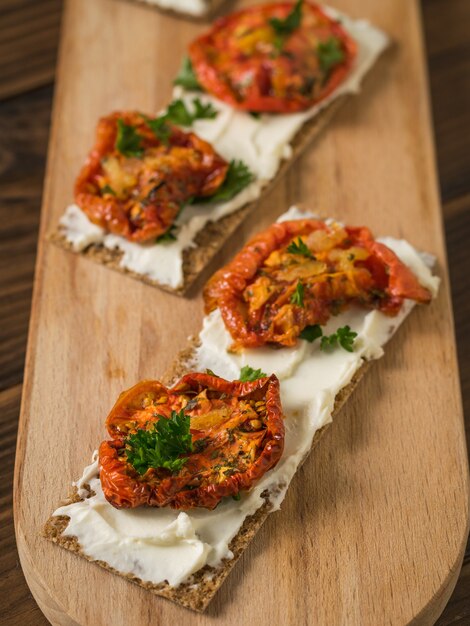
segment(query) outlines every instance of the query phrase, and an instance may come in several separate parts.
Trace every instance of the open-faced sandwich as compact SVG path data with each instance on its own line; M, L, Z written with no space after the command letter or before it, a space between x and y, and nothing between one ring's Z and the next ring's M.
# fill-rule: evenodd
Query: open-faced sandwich
M175 81L174 99L160 116L151 118L135 113L113 114L99 123L97 143L77 181L74 205L69 206L54 237L61 245L153 284L181 294L185 291L232 232L255 206L260 197L319 131L347 95L357 91L363 78L387 44L387 36L366 22L350 19L332 10L299 0L295 4L284 2L252 7L217 20L210 30L191 43L180 73ZM180 128L198 142L189 154L182 156L178 137L173 141L172 134ZM196 170L199 177L203 169L207 177L199 182L201 189L190 180ZM213 163L205 163L219 154L220 169L211 170ZM148 229L141 223L152 222Z
M428 304L437 292L439 281L430 271L434 258L418 252L406 241L389 238L375 239L366 227L350 227L332 220L320 220L293 207L276 223L250 241L229 264L212 276L204 291L206 314L201 332L175 364L165 384L146 380L120 395L106 422L110 439L101 444L98 455L79 480L72 498L54 512L45 527L45 537L163 596L198 611L205 608L268 514L279 508L295 472L355 386L369 362L382 356L384 346L416 304Z

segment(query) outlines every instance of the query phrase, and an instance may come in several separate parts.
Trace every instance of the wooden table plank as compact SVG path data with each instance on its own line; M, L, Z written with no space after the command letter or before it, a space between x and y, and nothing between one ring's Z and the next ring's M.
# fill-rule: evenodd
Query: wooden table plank
M50 83L54 78L57 47L62 9L62 0L2 0L0 7L0 98L10 97L36 87Z
M11 100L1 103L0 134L2 138L0 204L1 208L0 252L0 274L2 278L2 296L0 300L0 316L4 323L0 325L0 389L21 383L23 375L25 349L39 220L39 211L44 171L44 156L48 138L52 88L47 88L34 93L32 97L24 97L19 101Z
M38 608L24 579L18 557L14 532L13 517L12 489L13 477L13 464L18 416L21 396L21 384L0 391L0 437L2 444L0 452L0 458L3 470L0 488L0 598L1 621L4 626L11 626L28 625L41 626L49 623Z
M470 179L468 118L470 107L470 90L467 85L470 74L470 14L468 0L427 0L422 3L428 56L427 54L434 115L434 125L438 150L438 169L440 176L442 199L446 201L464 195L469 191Z
M52 99L51 86L0 103L0 134L2 141L0 164L0 318L3 322L0 326L0 434L2 460L2 479L0 483L0 615L5 626L29 625L40 626L49 623L39 609L26 584L19 562L14 535L12 489L17 426L20 404L27 333L28 327L42 192Z
M470 181L467 156L470 151L470 138L469 134L448 132L456 115L460 116L462 129L470 127L470 108L461 106L470 96L469 52L458 40L459 27L468 23L470 16L470 4L464 0L427 0L422 4L428 56L432 55L431 82L435 124L438 130L436 135L441 185L445 199L455 200L444 205L444 212L459 353L461 379L468 433L470 429L470 337L468 326L470 317L469 278L466 268L470 230L470 196L454 196L457 188L470 195ZM15 312L1 328L6 335L18 338L13 358L9 361L0 360L0 383L4 389L8 384L3 380L17 382L21 379L35 245L35 230L37 226L50 106L51 89L42 89L0 104L0 127L2 139L0 158L0 260L7 272L0 271L0 308L4 302L6 293L11 298L11 286L17 284L23 295L14 301ZM0 394L0 433L9 432L6 440L0 437L5 458L3 467L6 474L0 486L0 511L2 515L0 526L0 610L4 626L24 624L42 625L47 623L30 595L19 567L12 538L11 505L11 474L14 452L10 429L15 429L19 405L19 388L15 387L12 396ZM440 626L454 625L465 626L470 622L470 556L468 552L455 592L439 621ZM20 225L21 233L29 232L26 246L22 239L9 248L8 254L3 254L4 244L12 239L11 210L12 205L25 216ZM458 64L458 76L450 82L447 61L438 62L442 51ZM33 112L28 132L24 131L28 109ZM17 264L23 262L26 270L16 275ZM457 183L447 184L448 169ZM456 140L464 147L456 151L451 143ZM447 98L452 91L458 90L459 98ZM13 331L9 325L15 318L19 320ZM446 20L446 29L438 28ZM0 317L4 320L4 311L0 309ZM11 519L4 524L5 514ZM10 255L16 260L9 264ZM442 165L447 166L444 176ZM22 167L26 158L27 168ZM9 285L4 292L4 283Z

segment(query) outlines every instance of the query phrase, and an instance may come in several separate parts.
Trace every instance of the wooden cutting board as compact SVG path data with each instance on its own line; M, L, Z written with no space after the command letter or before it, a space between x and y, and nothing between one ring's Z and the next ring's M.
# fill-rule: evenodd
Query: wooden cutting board
M395 44L378 63L359 97L353 99L214 261L209 272L231 257L251 233L268 224L295 200L354 224L367 223L377 235L405 236L418 247L436 253L443 283L438 299L429 307L416 310L388 347L385 359L374 365L322 442L295 477L281 511L270 517L203 616L184 610L47 542L39 536L41 526L81 472L104 433L103 420L120 391L142 378L159 377L202 320L200 281L188 300L169 295L59 249L45 240L72 197L73 179L92 141L97 117L112 110L130 107L152 112L169 100L173 77L188 41L203 28L138 5L114 0L70 0L66 3L38 256L16 464L15 489L16 533L23 571L38 603L52 624L133 626L179 624L269 625L299 624L376 626L380 624L431 624L441 612L457 579L468 529L468 475L443 234L438 199L419 10L417 0L338 0L334 5L355 17L367 17L390 34Z

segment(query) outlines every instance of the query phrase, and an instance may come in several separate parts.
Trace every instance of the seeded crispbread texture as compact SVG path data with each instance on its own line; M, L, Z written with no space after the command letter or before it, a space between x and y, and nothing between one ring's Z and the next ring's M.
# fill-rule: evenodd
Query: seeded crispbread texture
M247 518L240 530L231 542L229 547L235 557L224 561L222 566L216 569L206 566L197 572L186 582L181 584L177 587L173 587L165 583L155 584L143 581L133 575L115 570L103 561L96 561L84 554L76 538L61 535L68 525L69 518L65 516L50 517L43 530L43 536L53 542L135 583L157 595L162 596L180 605L198 612L204 611L248 545L260 528L270 512L270 505L266 493L265 503L254 515ZM197 339L192 339L188 348L181 352L164 379L169 385L190 370L197 345ZM370 364L364 360L349 384L340 390L336 397L332 417L335 417L351 394ZM315 433L311 450L316 445L330 424L326 424ZM60 506L81 500L76 491L64 502Z
M241 224L249 214L256 210L257 205L270 191L284 175L309 144L314 141L348 97L343 94L331 103L316 116L303 125L294 138L292 144L292 156L282 162L277 174L263 189L261 197L219 220L207 223L202 230L198 232L194 240L195 247L188 248L183 251L183 284L177 288L171 288L145 276L119 266L123 253L117 249L107 249L101 244L92 244L82 251L76 252L61 231L60 227L50 235L49 239L64 249L82 255L110 268L133 277L145 283L175 294L184 295L210 261L232 234Z
M202 14L196 15L180 10L169 7L163 7L159 6L150 0L126 0L129 2L146 5L150 7L158 10L163 13L197 22L204 21L216 17L221 10L232 3L233 3L233 0L204 0L207 8Z

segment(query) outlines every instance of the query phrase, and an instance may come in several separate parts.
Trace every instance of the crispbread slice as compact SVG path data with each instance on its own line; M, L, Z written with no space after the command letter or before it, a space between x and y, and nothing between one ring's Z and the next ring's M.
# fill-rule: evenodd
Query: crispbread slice
M182 17L194 21L204 21L214 17L219 13L224 6L234 2L231 0L203 0L207 7L205 11L200 14L196 14L170 7L160 6L157 2L150 0L127 0L127 1L139 4L144 4L152 8L158 9L161 12L178 17Z
M229 548L235 557L225 560L222 567L215 569L205 565L188 580L177 587L173 587L165 583L155 584L143 581L131 574L118 571L102 561L97 561L84 554L76 538L61 535L68 523L69 518L65 516L50 517L46 523L43 532L43 536L53 542L135 583L157 595L162 596L184 607L200 612L205 610L245 549L261 527L270 512L270 504L266 494L265 504L252 516L246 518L241 528L230 544ZM169 384L187 372L194 358L196 348L198 344L197 339L193 339L188 347L181 352L164 379ZM364 360L361 366L356 372L349 384L340 390L336 396L332 418L336 417L340 410L355 388L369 366L369 362ZM311 449L316 445L330 424L327 424L318 430L314 436ZM60 506L81 500L76 491L65 501Z
M303 125L292 141L292 154L290 158L283 161L275 177L262 189L261 197L219 220L207 223L202 230L198 232L194 240L195 247L187 248L183 251L183 284L177 288L172 288L167 285L162 284L146 276L129 270L119 265L123 252L117 249L109 249L101 244L93 244L80 251L75 251L59 228L48 237L52 242L67 250L86 257L110 268L133 277L142 282L175 294L184 295L210 261L232 234L241 224L249 214L256 210L258 204L272 189L306 148L311 143L318 137L323 129L330 121L338 110L350 96L344 93L337 98L310 120Z

